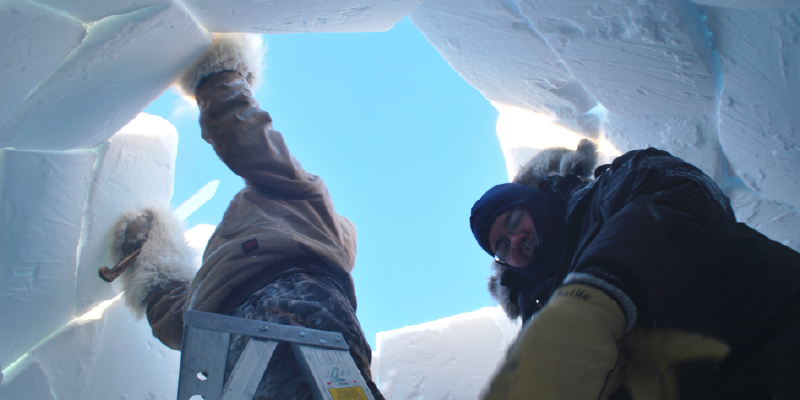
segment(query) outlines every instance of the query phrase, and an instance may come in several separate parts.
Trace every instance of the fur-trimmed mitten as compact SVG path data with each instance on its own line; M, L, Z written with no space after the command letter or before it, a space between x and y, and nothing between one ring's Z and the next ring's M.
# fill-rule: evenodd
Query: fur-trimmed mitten
M163 288L174 282L190 282L195 274L192 264L194 257L193 251L185 241L180 223L171 212L154 207L150 207L140 211L129 212L119 219L115 229L111 249L112 260L118 261L140 248L141 250L135 262L119 277L125 303L139 319L145 315L147 297L152 291Z
M186 97L194 98L197 87L204 79L213 74L224 71L235 71L241 74L254 89L259 85L261 74L264 49L260 36L254 34L234 33L215 33L213 43L207 52L190 67L183 72L178 80L179 87Z

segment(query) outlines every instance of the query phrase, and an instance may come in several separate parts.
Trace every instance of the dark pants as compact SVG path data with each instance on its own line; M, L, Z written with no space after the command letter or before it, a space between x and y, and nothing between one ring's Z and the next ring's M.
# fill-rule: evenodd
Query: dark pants
M345 295L343 287L335 278L323 275L317 276L301 273L297 273L270 283L250 296L248 300L234 311L233 316L242 318L329 331L341 332L350 348L350 352L364 379L376 400L383 400L384 398L372 380L370 372L371 350L363 333L355 313ZM257 389L254 400L313 400L312 394L291 348L288 343L281 343L277 347ZM250 338L245 336L232 335L226 371L226 381Z

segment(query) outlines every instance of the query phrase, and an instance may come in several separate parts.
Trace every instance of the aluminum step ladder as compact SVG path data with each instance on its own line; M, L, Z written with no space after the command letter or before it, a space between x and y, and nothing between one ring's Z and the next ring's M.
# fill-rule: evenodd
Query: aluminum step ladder
M315 400L375 400L348 351L349 347L340 333L271 323L191 310L187 310L184 316L184 326L177 400L251 400L276 347L279 342L289 342L308 383ZM231 334L239 334L251 337L229 377L227 384L223 384Z

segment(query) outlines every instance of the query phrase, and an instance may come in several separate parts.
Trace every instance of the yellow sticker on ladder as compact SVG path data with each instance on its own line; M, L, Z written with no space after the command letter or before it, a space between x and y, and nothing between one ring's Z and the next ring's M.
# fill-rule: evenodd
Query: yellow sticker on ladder
M356 387L338 388L330 388L328 389L332 396L333 396L333 400L368 400L362 388L357 386Z

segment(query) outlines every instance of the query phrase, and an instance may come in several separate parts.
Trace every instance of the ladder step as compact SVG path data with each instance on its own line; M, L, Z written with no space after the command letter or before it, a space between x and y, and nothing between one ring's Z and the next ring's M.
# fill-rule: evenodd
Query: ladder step
M229 377L222 394L221 400L252 400L258 386L276 347L278 342L270 340L251 339L247 344Z

